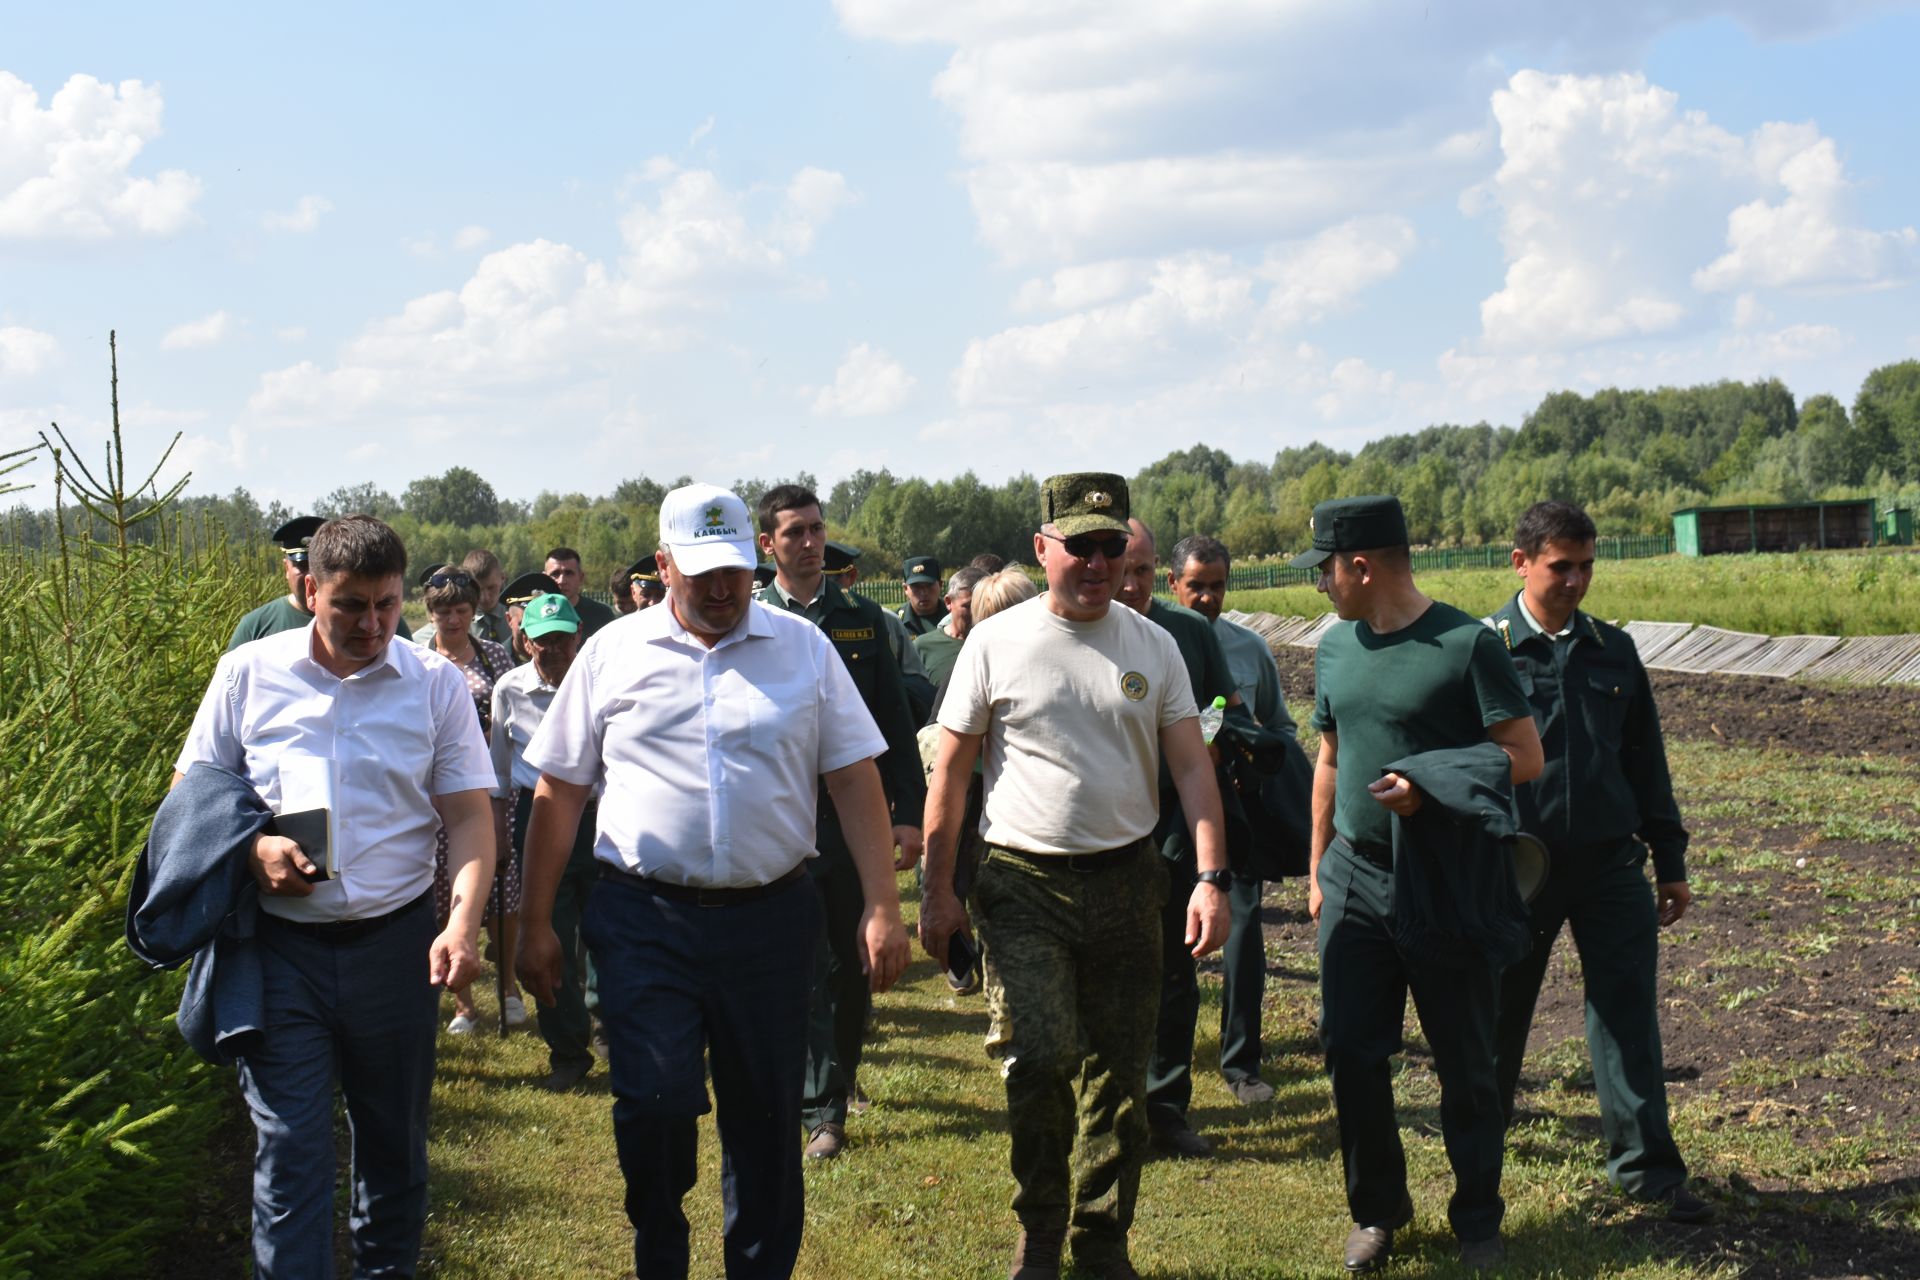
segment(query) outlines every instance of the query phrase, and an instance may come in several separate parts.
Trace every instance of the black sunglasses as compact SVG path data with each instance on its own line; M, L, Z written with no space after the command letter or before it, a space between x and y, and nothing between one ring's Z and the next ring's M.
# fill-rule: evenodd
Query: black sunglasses
M1063 537L1043 533L1043 536L1060 543L1069 555L1079 560L1091 560L1097 553L1109 560L1118 560L1124 556L1128 539L1116 534L1099 535L1085 534Z
M464 572L457 571L452 573L437 573L430 576L427 583L429 588L440 588L448 586L466 587L474 585L474 580L472 576Z

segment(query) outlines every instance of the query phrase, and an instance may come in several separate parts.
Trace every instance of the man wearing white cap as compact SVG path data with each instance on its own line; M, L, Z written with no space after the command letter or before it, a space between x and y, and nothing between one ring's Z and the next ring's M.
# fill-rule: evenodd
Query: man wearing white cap
M797 1258L803 1221L799 1128L811 965L821 906L804 866L815 850L816 789L824 781L857 866L867 906L857 925L860 954L874 990L890 988L909 958L893 875L890 819L875 759L886 745L826 636L810 622L752 603L755 526L739 497L712 485L690 485L668 493L660 510L660 559L669 583L668 607L639 613L585 643L525 756L540 771L526 852L521 980L546 1001L560 970L559 945L547 920L584 802L602 784L595 849L602 875L584 913L583 932L594 961L615 1102L614 1123L639 1276L685 1277L691 1261L681 1200L696 1178L696 1117L708 1110L706 1079L710 1063L723 1143L724 1257L728 1276L787 1276Z

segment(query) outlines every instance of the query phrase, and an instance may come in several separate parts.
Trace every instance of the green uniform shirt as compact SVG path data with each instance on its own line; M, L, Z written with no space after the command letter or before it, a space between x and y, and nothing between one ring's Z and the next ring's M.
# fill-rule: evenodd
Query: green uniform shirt
M580 635L582 642L600 629L616 620L619 616L611 607L583 595L574 607L580 620Z
M289 596L283 595L245 614L237 625L227 647L229 652L248 642L287 631L306 627L313 619L313 615L294 607ZM411 630L403 617L397 621L397 638L409 640L413 637Z
M829 578L823 578L819 595L812 602L802 602L789 595L777 579L754 593L757 602L805 617L823 630L848 669L888 747L877 763L892 807L894 825L921 825L925 794L925 775L920 760L916 735L918 725L909 706L899 663L893 660L884 623L886 613L877 603L844 591ZM822 853L846 852L836 813L823 787L818 809L818 846Z
M1541 775L1517 790L1523 829L1544 839L1557 857L1579 859L1582 848L1610 857L1628 836L1638 836L1651 850L1659 882L1686 880L1685 853L1689 839L1676 804L1650 681L1628 634L1577 610L1562 637L1543 635L1517 595L1486 621L1510 652L1542 739L1545 762Z
M1475 618L1450 605L1435 601L1415 622L1382 636L1359 620L1334 625L1322 638L1316 651L1314 728L1338 734L1338 763L1334 827L1352 844L1385 847L1392 843L1391 813L1366 790L1390 762L1425 751L1472 746L1487 740L1486 727L1531 714L1520 680L1500 638Z
M1242 698L1259 724L1292 739L1297 736L1297 728L1283 698L1275 657L1266 640L1254 631L1222 617L1212 624Z
M943 630L936 628L916 637L911 645L921 660L929 678L937 687L945 678L959 655L964 641L955 639Z
M1196 706L1206 708L1217 697L1231 697L1239 690L1218 638L1208 620L1192 610L1153 598L1146 616L1173 636L1187 669Z
M940 621L939 616L927 617L920 615L913 610L911 604L905 604L892 611L895 616L899 618L909 636L916 638L929 634L937 629Z

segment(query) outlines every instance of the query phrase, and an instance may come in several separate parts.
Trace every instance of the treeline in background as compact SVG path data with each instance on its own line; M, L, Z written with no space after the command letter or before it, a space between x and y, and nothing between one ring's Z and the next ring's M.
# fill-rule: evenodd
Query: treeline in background
M1190 532L1220 537L1242 560L1278 555L1306 545L1311 506L1329 497L1376 492L1400 495L1416 545L1454 547L1503 542L1526 505L1548 496L1578 502L1590 511L1604 537L1667 533L1672 511L1685 506L1865 496L1908 501L1920 493L1920 359L1880 367L1866 377L1850 408L1832 395L1814 395L1801 404L1780 380L1548 395L1517 427L1445 424L1378 439L1350 454L1316 443L1282 449L1269 461L1236 459L1203 444L1169 454L1131 477L1134 512L1152 525L1163 548ZM248 491L180 498L171 512L214 522L235 542L264 543L265 534L291 515L367 512L389 520L401 532L417 565L458 558L476 545L494 549L511 572L537 567L547 548L566 544L582 551L591 589L653 546L660 499L688 477L626 479L605 494L542 491L531 503L502 497L489 478L460 465L394 489L379 480L333 491L303 510L258 503ZM1027 473L990 485L970 472L948 481L903 477L884 470L858 470L822 494L834 534L870 552L869 577L889 579L903 557L929 553L955 565L982 551L1029 560L1039 481ZM7 515L0 536L23 547L46 547L56 538L53 512L17 506ZM734 486L751 504L774 480L735 479ZM1046 470L1080 467L1082 458L1049 459ZM69 511L70 532L91 517ZM819 490L811 474L790 478Z

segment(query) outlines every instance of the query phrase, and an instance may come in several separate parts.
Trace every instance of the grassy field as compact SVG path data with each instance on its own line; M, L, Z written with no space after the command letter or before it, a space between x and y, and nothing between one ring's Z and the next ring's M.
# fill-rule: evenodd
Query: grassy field
M1768 634L1860 635L1909 633L1920 630L1920 552L1891 551L1740 555L1693 558L1671 556L1600 564L1585 608L1605 619L1684 621ZM1420 574L1420 585L1430 595L1484 617L1518 590L1518 578L1509 570L1463 569ZM1328 610L1325 598L1309 586L1232 592L1230 608L1289 616L1315 616Z
M1903 858L1920 832L1911 761L1822 756L1687 741L1673 751L1682 803L1697 822L1695 912L1665 939L1662 972L1674 1128L1698 1181L1724 1210L1715 1227L1680 1228L1610 1190L1584 1046L1572 949L1563 938L1534 1038L1505 1176L1511 1275L1576 1277L1887 1276L1920 1274L1920 1164L1907 1085L1917 1049L1910 1024L1879 1022L1904 1003L1920 1015L1920 975L1899 960L1920 936L1920 893ZM808 1171L809 1225L798 1274L816 1280L861 1276L946 1278L1001 1274L1013 1237L1002 1084L980 1048L985 1019L977 997L956 1000L924 958L899 991L882 998L864 1083L876 1106L852 1122L847 1156ZM1204 975L1194 1123L1216 1142L1214 1160L1148 1166L1133 1240L1136 1263L1147 1276L1192 1278L1336 1276L1347 1222L1330 1097L1312 1037L1318 974L1298 882L1268 894L1267 1076L1279 1090L1274 1104L1239 1108L1207 1067L1217 1055L1217 974ZM622 1276L632 1267L602 1070L584 1093L554 1098L532 1087L546 1066L537 1037L444 1039L434 1124L434 1205L427 1269L439 1277ZM1443 1211L1451 1185L1437 1124L1438 1086L1412 1020L1397 1084L1418 1212L1395 1276L1460 1275ZM702 1181L689 1198L698 1277L719 1275L718 1150L710 1120L702 1124ZM1883 973L1855 973L1859 956L1880 957Z

